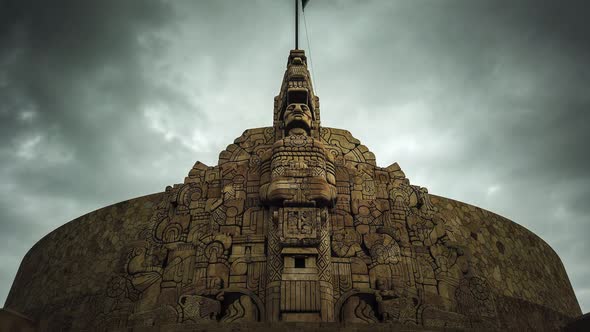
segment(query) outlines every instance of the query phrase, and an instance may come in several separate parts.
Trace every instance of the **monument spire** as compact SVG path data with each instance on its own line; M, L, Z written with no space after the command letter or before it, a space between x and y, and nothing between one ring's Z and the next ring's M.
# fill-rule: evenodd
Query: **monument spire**
M311 118L310 135L316 138L319 138L320 117L319 98L315 95L310 74L307 68L307 59L304 50L295 49L290 51L289 57L279 93L275 98L274 105L274 126L276 139L282 138L284 134L284 129L283 115L288 106L294 104L299 104L309 109L311 113Z

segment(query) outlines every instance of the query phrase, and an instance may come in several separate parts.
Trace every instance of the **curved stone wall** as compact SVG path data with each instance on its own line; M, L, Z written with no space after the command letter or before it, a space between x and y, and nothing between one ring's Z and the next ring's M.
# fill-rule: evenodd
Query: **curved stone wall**
M117 303L109 303L108 293L120 292L119 288L104 289L108 280L125 271L127 248L149 223L154 208L163 198L162 192L121 202L96 210L59 227L36 243L24 257L5 303L5 307L23 314L37 322L42 330L53 331L91 329L94 318L109 315L109 308L114 308Z
M524 329L544 330L563 326L569 318L581 315L581 310L564 267L559 257L545 241L517 223L489 211L461 202L440 196L430 195L432 203L438 208L438 212L445 221L454 239L470 248L472 267L476 275L487 276L487 282L496 295L495 305L504 326L513 328L519 326ZM554 325L549 324L552 320Z
M483 209L464 203L443 197L431 195L432 202L438 207L441 214L451 228L458 241L468 245L471 250L473 266L478 275L486 275L490 284L499 294L524 300L550 308L566 315L575 316L581 314L580 308L562 263L558 256L546 242L527 229L503 217Z
M109 312L109 308L119 310L111 295L124 291L125 285L110 282L111 288L105 289L107 281L126 271L127 254L134 241L143 231L147 231L154 208L162 201L164 192L129 200L100 209L80 217L60 227L39 241L24 257L4 307L21 313L37 322L42 330L69 327L75 330L97 328L92 325L98 316L116 317L117 312ZM580 315L581 311L563 265L555 252L541 239L523 227L505 218L474 206L439 196L431 195L431 201L447 224L447 230L452 240L466 244L471 250L472 267L477 275L487 276L487 284L495 295L494 305L502 326L514 328L526 328L540 330L560 327L569 319Z

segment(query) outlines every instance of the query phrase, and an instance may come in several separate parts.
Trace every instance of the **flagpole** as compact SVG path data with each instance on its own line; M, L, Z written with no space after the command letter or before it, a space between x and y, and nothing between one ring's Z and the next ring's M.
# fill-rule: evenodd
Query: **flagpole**
M299 4L299 0L295 0L295 49L298 49L298 28L299 22L298 18Z

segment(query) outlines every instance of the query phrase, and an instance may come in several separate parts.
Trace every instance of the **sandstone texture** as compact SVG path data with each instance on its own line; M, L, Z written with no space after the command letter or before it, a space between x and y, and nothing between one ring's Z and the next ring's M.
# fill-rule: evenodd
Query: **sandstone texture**
M378 168L373 154L346 130L320 126L319 98L313 93L304 52L296 49L290 55L279 95L275 99L273 126L247 130L221 153L217 167L196 163L182 183L167 187L164 192L129 200L90 213L60 227L38 242L25 256L1 314L23 322L23 327L43 331L112 331L267 330L276 329L308 331L325 330L558 330L582 313L560 259L544 241L518 224L488 211L467 204L431 194L425 188L411 184L397 164Z

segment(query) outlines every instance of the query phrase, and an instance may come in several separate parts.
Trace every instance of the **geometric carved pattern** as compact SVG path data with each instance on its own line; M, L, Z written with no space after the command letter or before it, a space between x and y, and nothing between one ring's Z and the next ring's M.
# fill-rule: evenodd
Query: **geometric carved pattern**
M281 310L288 312L303 312L320 311L320 299L319 297L320 293L318 281L304 280L299 280L297 281L286 281L281 284L281 298L288 298L288 301L281 302Z

